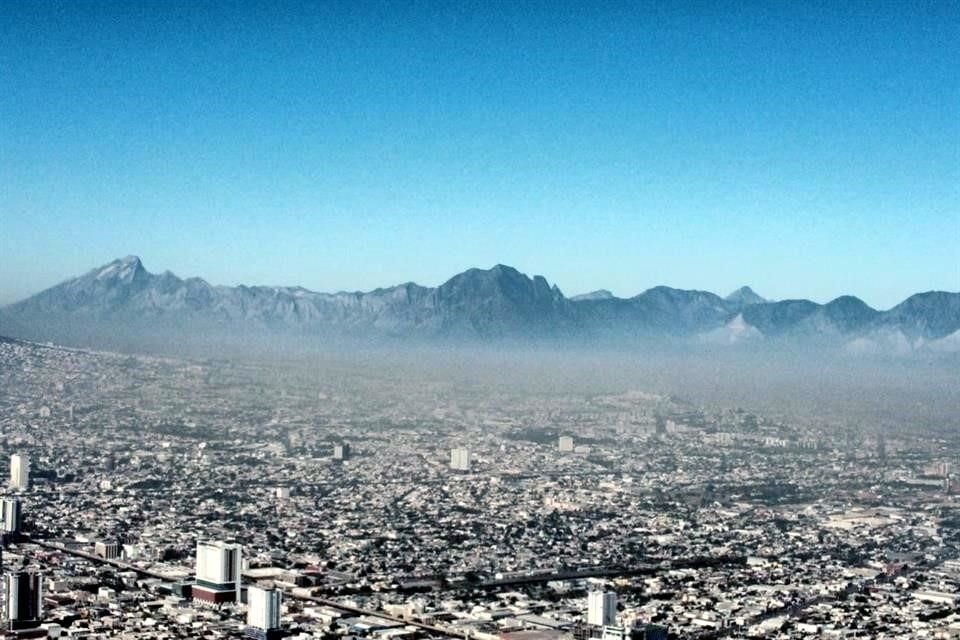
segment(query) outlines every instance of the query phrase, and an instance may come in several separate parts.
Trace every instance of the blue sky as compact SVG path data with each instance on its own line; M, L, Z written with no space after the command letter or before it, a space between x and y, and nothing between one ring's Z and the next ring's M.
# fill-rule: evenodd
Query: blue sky
M413 3L77 2L9 2L0 13L0 303L11 302L119 256L138 253L149 270L201 276L217 284L297 284L318 290L365 289L410 280L434 286L464 268L502 263L545 276L569 294L605 287L624 297L659 284L727 292L745 283L771 298L808 297L822 302L848 292L887 308L916 290L960 290L960 11L955 3L853 3L842 11L827 3L568 3Z

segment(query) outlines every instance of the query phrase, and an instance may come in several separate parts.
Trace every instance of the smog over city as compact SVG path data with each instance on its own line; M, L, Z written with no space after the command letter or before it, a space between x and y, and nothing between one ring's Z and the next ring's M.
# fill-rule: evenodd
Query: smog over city
M885 3L874 6L636 3L139 2L0 1L0 474L0 635L15 638L422 640L655 640L960 637L960 12L950 3Z

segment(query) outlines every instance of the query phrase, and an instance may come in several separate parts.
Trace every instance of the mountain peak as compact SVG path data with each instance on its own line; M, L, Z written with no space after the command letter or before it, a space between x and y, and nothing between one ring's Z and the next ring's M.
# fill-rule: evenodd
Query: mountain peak
M498 276L518 277L526 279L528 277L515 268L511 266L499 263L498 263L485 272Z
M95 271L95 276L96 280L105 280L110 279L126 281L131 281L141 273L147 273L139 257L134 255L129 255L113 261Z
M960 293L932 292L916 294L890 311L876 311L854 296L842 296L823 306L807 300L765 301L746 285L724 299L710 292L657 286L631 298L617 298L604 289L569 298L539 274L531 277L507 265L468 269L435 288L408 284L365 292L325 294L294 286L262 287L214 287L197 277L181 279L169 272L149 273L138 256L129 254L0 310L0 334L32 339L76 340L85 345L89 335L109 345L119 335L152 341L159 331L174 339L192 335L238 336L283 334L366 339L457 339L638 340L703 336L709 342L736 343L746 339L811 341L826 345L842 340L871 339L887 331L906 336L912 346L960 333Z
M897 326L910 338L921 337L925 339L937 339L942 338L960 329L960 292L928 291L910 296L885 314L885 322Z
M825 306L829 307L864 308L871 308L865 302L856 296L848 295L842 295L828 302Z
M609 290L603 289L599 289L591 292L577 295L570 298L570 300L575 301L606 300L616 298Z
M759 295L750 287L745 285L728 295L725 299L729 302L745 305L759 304L767 302L769 301Z

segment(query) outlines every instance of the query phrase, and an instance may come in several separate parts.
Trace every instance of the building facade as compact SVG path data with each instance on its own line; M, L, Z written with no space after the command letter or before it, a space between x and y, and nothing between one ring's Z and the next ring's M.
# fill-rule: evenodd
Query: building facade
M615 626L616 622L617 598L615 592L603 591L591 591L588 595L588 600L587 623L598 627Z
M276 636L281 628L281 610L282 600L281 591L274 589L263 589L256 587L248 587L247 592L247 628L244 633L249 637L260 638L271 638Z
M21 524L22 508L20 499L15 497L3 498L0 502L0 521L2 521L2 534L19 534L21 530Z
M451 449L450 467L454 470L459 471L469 471L471 467L470 453L469 449L462 447Z
M15 490L20 491L25 491L29 489L30 481L30 459L25 455L20 453L11 455L10 464L10 487Z
M107 542L99 541L95 543L94 554L105 559L117 559L121 557L122 550L120 544L116 542Z
M18 571L5 575L5 623L8 630L16 631L38 627L42 621L43 585L43 579L41 574L31 571Z
M194 599L214 604L229 602L236 602L240 601L242 546L235 544L231 544L218 541L202 541L197 543L196 558L196 571L195 582L192 589L192 595Z

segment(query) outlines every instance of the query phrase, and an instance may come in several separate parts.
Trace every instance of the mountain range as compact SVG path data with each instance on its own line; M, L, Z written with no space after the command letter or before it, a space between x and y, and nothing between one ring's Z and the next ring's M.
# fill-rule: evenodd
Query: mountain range
M569 298L542 276L530 277L508 266L466 270L437 287L424 287L411 282L367 292L318 293L301 287L216 286L196 277L183 279L169 272L150 274L138 257L130 256L113 261L0 310L0 335L79 344L109 342L110 337L164 336L168 338L289 336L318 341L368 340L501 342L506 341L620 345L653 341L679 341L708 344L813 344L863 352L960 351L960 293L936 291L916 293L888 311L875 310L854 296L843 296L823 305L807 300L766 300L746 286L724 297L705 291L655 287L629 298L619 298L604 289Z

